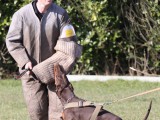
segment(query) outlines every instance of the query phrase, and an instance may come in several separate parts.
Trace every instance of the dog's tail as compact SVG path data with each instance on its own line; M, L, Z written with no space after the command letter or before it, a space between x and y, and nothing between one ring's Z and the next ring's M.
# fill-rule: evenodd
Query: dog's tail
M152 100L151 100L147 113L144 119L145 120L147 120L151 110L152 104Z

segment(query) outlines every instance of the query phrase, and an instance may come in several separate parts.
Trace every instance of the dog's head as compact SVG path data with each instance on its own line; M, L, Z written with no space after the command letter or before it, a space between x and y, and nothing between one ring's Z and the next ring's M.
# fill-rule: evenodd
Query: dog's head
M56 86L60 86L65 85L69 82L65 73L61 66L58 64L54 64L54 74L55 84Z
M68 79L62 67L58 64L54 64L54 76L56 88L56 90L59 94L67 87L71 87L69 88L73 90L73 88Z

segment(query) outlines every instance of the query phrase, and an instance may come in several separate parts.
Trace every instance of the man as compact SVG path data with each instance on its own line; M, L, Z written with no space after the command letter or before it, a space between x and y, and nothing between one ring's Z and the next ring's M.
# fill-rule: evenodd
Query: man
M34 1L18 10L13 16L12 20L6 39L6 44L9 52L13 58L14 58L18 65L20 73L24 71L24 69L31 69L28 73L21 77L23 90L24 95L27 106L31 120L60 120L62 106L55 92L54 82L53 75L53 63L59 63L63 68L66 73L70 72L75 63L75 60L80 57L81 51L81 46L76 43L76 37L74 29L70 22L67 12L62 8L57 5L51 0L34 0Z

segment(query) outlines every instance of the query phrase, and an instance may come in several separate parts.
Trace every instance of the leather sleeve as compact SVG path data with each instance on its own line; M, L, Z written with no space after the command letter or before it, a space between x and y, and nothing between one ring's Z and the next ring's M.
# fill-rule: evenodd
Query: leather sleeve
M82 47L80 45L73 41L69 41L59 40L58 41L55 47L56 53L49 58L35 66L32 71L33 71L37 78L37 79L46 84L47 84L54 81L54 77L53 68L55 63L59 63L63 68L67 75L70 71L71 71L75 63L75 60L80 57L82 49Z
M60 27L60 32L59 39L58 39L55 47L54 48L56 51L56 53L52 55L52 56L35 66L32 71L36 75L37 79L46 84L51 83L49 82L54 82L54 78L53 69L55 63L57 63L60 65L61 65L67 75L71 71L75 63L76 59L78 59L81 55L82 47L77 42L77 38L73 27L70 23L68 16L68 15L65 11L62 17L61 16Z

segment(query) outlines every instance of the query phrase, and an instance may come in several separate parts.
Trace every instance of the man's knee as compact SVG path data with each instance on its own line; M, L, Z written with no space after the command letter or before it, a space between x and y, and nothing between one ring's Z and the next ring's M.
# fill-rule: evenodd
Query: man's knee
M54 84L53 86L52 84L48 86L49 100L49 120L61 120L62 112L63 108L62 104L57 95L55 92Z
M33 100L28 101L28 109L31 120L48 120L48 104L46 100L44 103L43 99L41 100L39 100L35 97L30 98Z
M46 85L45 85L41 83L36 80L33 79L27 80L24 79L22 82L23 89L25 101L26 101L27 106L29 114L31 120L48 120L48 104L49 106L48 99L48 93Z

